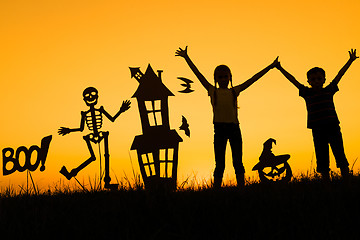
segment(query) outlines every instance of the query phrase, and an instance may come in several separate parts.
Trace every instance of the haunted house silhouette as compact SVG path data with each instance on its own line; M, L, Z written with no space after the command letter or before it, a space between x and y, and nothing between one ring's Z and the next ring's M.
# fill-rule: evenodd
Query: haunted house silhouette
M130 68L131 73L131 77L136 79L140 84L132 97L137 99L141 122L143 135L135 136L131 149L137 151L139 165L141 173L146 189L154 189L163 188L172 190L176 189L177 177L178 156L179 142L183 141L182 139L174 129L170 129L169 120L168 97L174 95L163 83L161 77L162 70L158 70L158 76L149 64L144 75L139 68Z

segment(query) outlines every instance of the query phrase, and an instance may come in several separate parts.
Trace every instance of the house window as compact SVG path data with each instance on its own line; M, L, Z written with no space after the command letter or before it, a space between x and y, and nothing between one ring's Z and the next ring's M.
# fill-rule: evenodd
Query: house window
M173 161L174 149L170 148L168 149L160 149L159 155L160 169L160 177L166 178L170 178L172 177Z
M141 154L142 161L146 174L147 177L151 176L156 175L155 169L155 165L152 153Z
M137 72L135 75L136 80L137 79L141 79L142 75L143 76L141 72Z
M145 101L145 104L149 121L150 126L158 126L162 125L161 106L161 100L155 100L153 101Z

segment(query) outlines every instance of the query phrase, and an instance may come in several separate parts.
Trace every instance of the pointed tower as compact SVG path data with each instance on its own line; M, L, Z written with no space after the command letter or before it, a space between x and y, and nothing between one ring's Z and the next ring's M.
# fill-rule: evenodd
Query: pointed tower
M135 78L140 84L132 97L137 99L143 135L136 136L132 144L131 149L137 151L139 165L142 177L146 188L151 189L164 188L174 190L176 189L177 176L178 156L179 142L182 142L182 139L175 130L170 129L169 118L168 97L174 95L163 83L161 77L162 71L159 71L157 76L149 64L145 74L141 73L140 68L130 68L131 73L131 77Z

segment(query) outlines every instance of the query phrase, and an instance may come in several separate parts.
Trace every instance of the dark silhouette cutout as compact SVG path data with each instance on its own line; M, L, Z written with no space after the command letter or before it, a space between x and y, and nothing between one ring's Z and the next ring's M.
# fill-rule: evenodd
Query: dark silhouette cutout
M182 117L182 124L179 128L180 130L184 130L186 136L190 137L190 132L189 125L186 118L183 116Z
M143 135L135 136L131 149L137 151L139 165L141 173L146 189L165 189L172 190L176 189L179 142L183 141L176 131L170 128L169 121L168 96L174 96L172 92L163 84L161 77L162 71L158 71L158 77L154 72L149 63L149 65L144 75L139 68L130 68L131 75L140 83L133 97L137 99L141 122Z
M189 79L181 77L179 77L177 78L185 82L186 83L180 85L185 87L185 89L181 91L177 91L179 92L184 93L190 93L194 91L194 90L191 89L191 85L189 84L193 83L193 81Z
M188 55L186 46L185 50L180 48L176 51L175 56L183 57L204 88L208 91L213 109L214 137L215 160L216 164L214 172L214 188L220 188L222 183L223 174L225 169L225 156L227 141L229 141L231 147L234 167L238 186L241 187L245 185L244 175L245 171L242 161L242 138L237 113L237 98L241 91L245 90L265 74L277 64L277 57L274 62L243 83L234 87L233 85L231 71L226 65L219 65L214 72L215 85L209 83L205 77L201 74ZM231 87L228 89L229 83ZM218 84L220 88L216 88Z
M270 138L264 142L263 146L263 150L259 158L260 162L255 165L252 170L254 171L258 171L261 182L278 182L276 181L286 182L290 181L292 176L292 171L289 164L287 162L291 155L288 154L276 156L271 151L273 142L275 145L277 140Z
M45 171L45 164L50 144L53 135L49 135L51 136L44 137L41 142L41 147L34 145L29 148L29 149L24 146L19 147L16 152L14 157L14 149L10 148L4 148L2 152L3 154L3 176L8 175L13 173L16 171L22 172L26 170L35 171L41 163L40 171ZM20 153L25 153L25 162L23 166L20 165L19 160ZM37 153L37 158L36 162L32 165L31 158L32 154L35 150ZM8 163L12 163L12 168L10 169L7 168Z
M307 127L312 130L312 131L317 163L317 170L322 176L325 181L329 181L329 144L331 146L336 162L338 168L340 168L343 178L348 178L349 174L349 164L345 155L343 144L342 134L340 130L339 121L333 100L333 96L338 90L338 84L341 79L352 63L354 61L359 57L356 54L356 50L351 49L349 52L349 59L328 86L323 87L326 79L324 70L317 67L310 69L307 74L308 82L311 87L307 87L301 84L289 73L278 62L276 66L287 79L299 89L299 95L305 99L308 115Z
M114 122L120 114L124 112L130 108L131 101L127 100L123 101L122 105L120 109L113 118L102 106L98 109L94 107L98 101L98 92L96 88L92 87L89 87L84 90L83 95L83 99L89 108L89 110L81 112L81 118L80 127L71 129L70 128L62 127L58 130L59 135L65 135L74 132L78 131L82 132L86 124L91 133L83 137L86 143L90 153L90 158L88 159L79 166L73 169L69 172L64 165L60 171L61 175L62 174L69 180L77 175L79 171L80 171L92 162L96 160L94 152L91 145L91 142L98 144L104 139L105 157L105 177L104 175L105 188L112 189L117 188L117 184L110 184L111 179L109 173L109 152L108 141L109 131L99 131L101 128L103 119L102 115L104 114L110 121Z

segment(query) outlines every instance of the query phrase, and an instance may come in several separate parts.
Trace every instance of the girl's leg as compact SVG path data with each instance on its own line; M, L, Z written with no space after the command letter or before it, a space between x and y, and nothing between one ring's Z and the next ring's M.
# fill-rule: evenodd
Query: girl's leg
M235 170L237 182L238 186L242 186L245 184L244 177L245 170L242 161L242 138L240 129L238 124L233 124L230 130L230 135L229 139L232 153L233 165Z
M214 123L214 133L215 131L214 138L214 142L215 162L216 164L214 172L214 187L220 187L222 181L223 175L225 168L225 155L227 140L226 132L226 128L224 124Z

